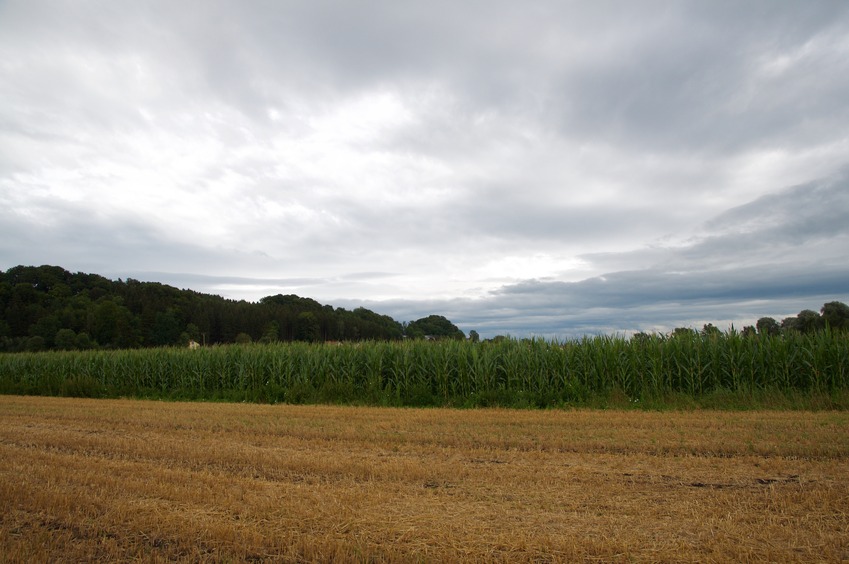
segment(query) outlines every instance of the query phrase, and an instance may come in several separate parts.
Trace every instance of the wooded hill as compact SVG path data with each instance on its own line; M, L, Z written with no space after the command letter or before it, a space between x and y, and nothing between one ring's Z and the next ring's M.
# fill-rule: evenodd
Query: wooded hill
M131 348L185 345L191 340L207 345L243 342L304 341L308 342L415 339L428 337L462 339L466 336L457 326L443 316L435 315L404 323L364 308L349 310L322 304L310 298L280 294L263 298L258 302L237 301L153 282L142 282L131 279L113 281L97 274L71 273L58 266L17 266L0 273L0 352ZM821 311L805 310L780 322L768 316L758 319L756 325L743 327L743 336L761 334L814 333L827 327L834 331L849 331L849 306L838 301L823 304ZM709 336L720 332L714 325L706 324L700 333ZM700 332L689 328L676 328L672 336ZM478 341L477 333L470 330L470 340ZM633 338L648 338L645 333L636 333Z
M429 335L461 339L465 335L445 317L434 315L404 324L364 308L357 308L351 311L294 295L276 295L263 298L258 302L237 301L153 282L142 282L132 279L113 281L97 274L71 273L58 266L17 266L0 274L0 353L29 350L151 347L186 344L191 340L206 344L258 341L311 341L391 340Z

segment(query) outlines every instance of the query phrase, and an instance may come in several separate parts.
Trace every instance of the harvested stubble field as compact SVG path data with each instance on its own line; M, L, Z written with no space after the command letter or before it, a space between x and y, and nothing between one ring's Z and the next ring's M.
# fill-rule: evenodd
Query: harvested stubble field
M89 400L0 396L0 560L12 562L145 561L716 561L846 561L849 554L849 414L842 412L713 412L444 410L180 403L119 400Z

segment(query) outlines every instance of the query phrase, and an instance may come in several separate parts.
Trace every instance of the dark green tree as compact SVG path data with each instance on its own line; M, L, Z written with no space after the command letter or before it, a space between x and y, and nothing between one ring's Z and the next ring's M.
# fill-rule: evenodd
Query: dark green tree
M88 333L84 332L76 334L75 343L75 348L81 350L86 350L91 349L96 347L96 343L92 342Z
M173 308L169 308L164 311L155 312L155 319L152 331L152 343L157 346L178 345L180 341L182 323L178 317L177 313Z
M673 330L672 337L676 337L681 338L691 337L698 334L696 330L690 328L682 327L678 327Z
M829 326L832 330L845 330L849 329L849 305L838 301L834 301L824 304L821 310L821 315L823 322Z
M800 312L797 316L797 327L800 332L805 333L813 333L823 328L824 326L824 322L821 316L815 311L806 309Z
M407 336L411 338L421 338L426 337L456 339L465 339L465 334L455 325L444 316L436 315L431 315L411 322L406 326Z
M187 339L193 340L200 343L202 342L202 336L201 332L199 328L196 324L192 323L188 323L186 327L185 332Z
M721 331L711 323L703 324L703 328L701 332L702 337L707 338L715 338L721 335Z
M30 328L28 333L32 336L40 336L44 341L44 346L50 348L54 346L54 339L58 330L61 328L61 323L57 316L50 314L42 315Z
M794 316L783 318L780 324L781 329L783 332L792 331L800 331L799 327L798 318Z
M76 348L77 334L71 329L64 328L59 330L58 330L54 338L55 347L60 350L72 350Z
M321 340L320 329L319 323L314 313L309 311L304 311L299 314L297 318L296 331L296 337L298 341L316 342Z
M756 323L757 330L759 334L764 335L777 335L780 331L780 325L774 318L770 317L761 317Z
M113 348L133 348L139 345L139 337L135 327L135 319L127 308L109 299L103 298L94 306L92 324L92 332L96 341L102 346Z
M279 341L279 323L276 321L270 321L266 326L261 337L260 342L265 343L273 343Z

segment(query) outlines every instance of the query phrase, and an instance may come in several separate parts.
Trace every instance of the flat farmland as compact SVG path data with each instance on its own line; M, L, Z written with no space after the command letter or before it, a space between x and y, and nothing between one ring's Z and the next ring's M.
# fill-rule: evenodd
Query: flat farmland
M412 409L158 402L0 396L0 562L152 561L377 561L534 561L699 561L849 561L849 414L842 412L741 412L543 411Z

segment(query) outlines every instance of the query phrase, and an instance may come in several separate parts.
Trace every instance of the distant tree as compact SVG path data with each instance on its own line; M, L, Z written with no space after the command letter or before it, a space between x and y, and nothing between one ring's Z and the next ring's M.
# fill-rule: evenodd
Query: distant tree
M76 334L75 343L75 348L81 350L87 350L96 347L96 343L92 342L88 333L84 332Z
M781 331L785 332L794 331L799 331L799 319L795 316L791 316L789 317L783 318L780 324Z
M752 337L756 335L757 335L757 331L755 327L755 326L748 325L743 327L742 334L743 337Z
M812 333L823 328L824 326L824 321L818 313L814 311L805 309L797 315L797 322L798 330L803 333Z
M235 340L235 344L249 344L253 341L249 334L241 332L236 335Z
M199 343L202 339L201 332L198 326L194 323L188 323L185 330L185 333L187 337L186 342L189 340L193 340Z
M260 342L265 343L273 343L279 341L279 324L275 321L270 321L264 329L262 337L260 338Z
M26 350L32 352L36 352L44 350L45 346L45 341L43 337L39 336L33 336L26 340Z
M771 335L777 335L780 331L780 325L774 318L770 317L761 317L756 323L757 330L759 334L764 335L766 334Z
M99 300L93 311L93 332L95 340L103 346L117 348L132 348L138 346L139 342L138 334L135 328L137 321L129 310L115 301L107 298Z
M181 324L176 311L172 308L169 308L164 311L155 312L155 320L152 332L153 344L157 346L174 345L180 341L181 329Z
M478 343L480 341L480 337L477 331L475 330L470 330L469 335L469 340L474 343Z
M690 337L698 333L694 329L683 327L676 327L672 333L672 337L678 337L682 338L686 337Z
M821 315L823 322L829 326L832 330L844 330L849 329L849 306L839 301L825 303L821 310Z
M404 331L404 336L409 339L423 339L426 335L423 329L416 325L414 325L414 322L407 322Z
M286 295L278 294L273 296L268 296L260 299L260 303L265 304L274 304L280 306L296 307L300 309L311 310L319 310L322 308L322 304L310 298L303 298L296 295Z
M364 338L375 339L379 338L386 339L399 339L403 337L403 330L402 325L390 317L385 315L381 315L367 309L359 307L355 309L349 319L358 329L359 335Z
M31 283L18 283L12 286L5 312L5 318L11 330L11 337L25 337L29 335L29 329L44 311L40 304L41 300L39 294Z
M702 337L709 338L713 338L721 335L721 331L711 323L703 324L703 328L701 332Z
M309 311L305 311L300 313L297 318L296 333L297 341L316 342L321 340L320 329L319 323L314 313Z
M50 348L54 346L54 338L57 332L61 327L61 323L57 316L50 314L42 315L30 328L28 333L32 336L40 336L44 341L44 345L46 348Z
M465 339L465 334L455 325L444 316L436 315L432 315L410 322L407 326L407 336L413 338L422 338L428 336L432 336L438 338Z
M639 331L641 332L634 333L631 338L631 342L635 343L644 344L648 342L651 338L651 336L645 332Z
M71 329L64 328L57 331L54 340L56 348L63 350L72 350L76 348L76 344L77 334Z

